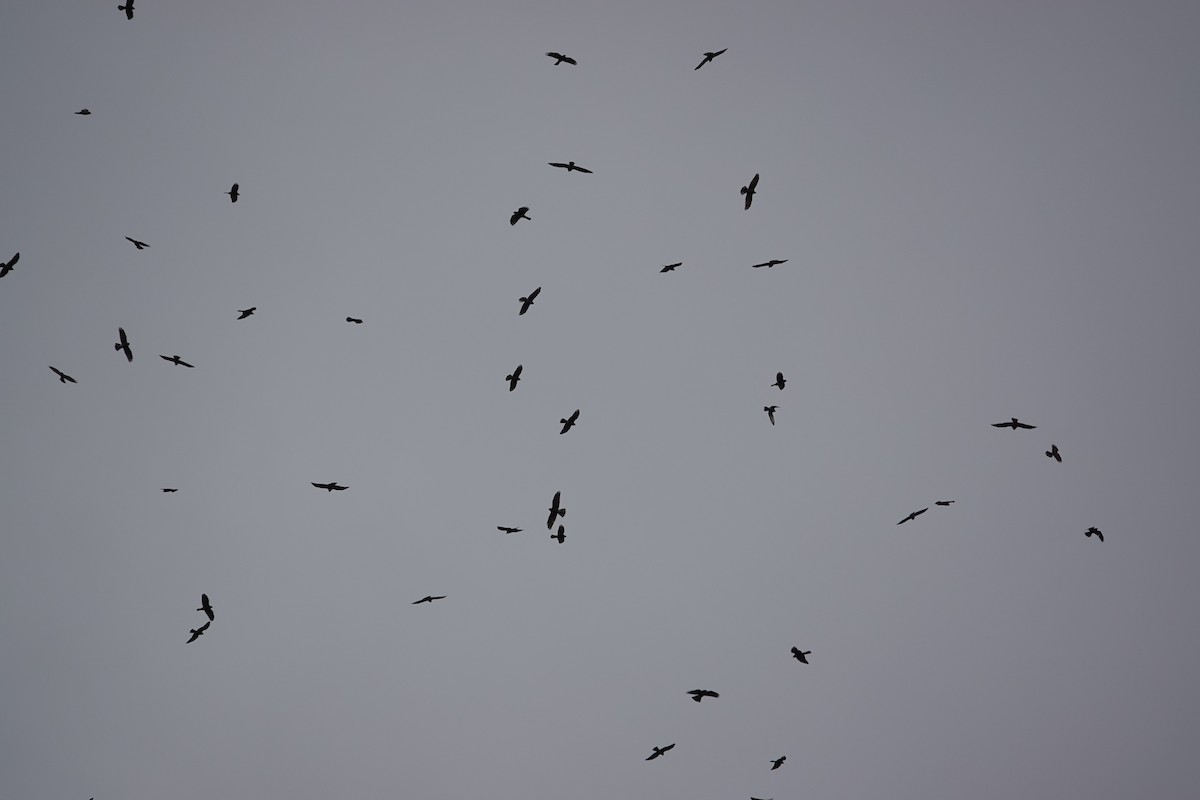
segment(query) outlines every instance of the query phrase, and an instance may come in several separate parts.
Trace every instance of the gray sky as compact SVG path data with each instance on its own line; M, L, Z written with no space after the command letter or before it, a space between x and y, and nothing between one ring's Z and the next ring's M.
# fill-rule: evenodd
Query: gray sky
M840 798L1189 797L1197 784L1198 541L1190 501L1200 483L1197 362L1198 6L1188 2L454 3L139 0L132 23L110 2L10 3L0 11L4 159L0 159L0 259L22 258L0 284L0 687L0 795L24 800L274 798ZM550 541L543 521L556 489L567 507L565 545ZM207 635L185 646L203 591L217 610ZM763 176L750 212L737 192L757 171ZM119 325L129 331L134 363L112 351ZM895 521L940 499L956 499L899 528ZM1039 427L1025 432L990 427L1015 415ZM536 306L519 318L517 299L540 285ZM567 174L546 164L569 159L595 171ZM521 362L525 380L510 394L503 377ZM558 420L579 407L578 426L560 437ZM308 485L333 479L352 488L330 495ZM685 693L698 687L722 693L697 705ZM789 658L793 644L812 651L808 667ZM174 367L156 357L178 353L197 368ZM555 68L547 49L579 59ZM729 50L697 72L704 51ZM646 764L652 745L676 749ZM507 224L522 204L533 221ZM62 386L48 363L79 380Z

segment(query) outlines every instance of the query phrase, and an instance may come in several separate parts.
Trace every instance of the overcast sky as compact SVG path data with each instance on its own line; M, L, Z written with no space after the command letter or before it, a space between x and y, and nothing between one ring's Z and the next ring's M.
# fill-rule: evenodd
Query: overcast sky
M24 800L699 798L1187 798L1200 783L1197 491L1200 193L1195 2L478 2L138 0L132 22L111 1L6 3L0 10L0 260L22 253L0 290L0 797ZM544 520L556 490L567 507L565 544L551 541ZM185 645L204 592L217 617L201 640ZM762 178L750 211L738 191L757 172ZM133 363L112 348L121 326L132 340ZM594 174L568 173L546 163L571 159ZM535 306L520 317L518 298L541 286ZM520 363L524 379L511 394L503 377ZM697 705L685 693L701 687L721 693ZM559 420L579 408L578 425L561 436ZM1036 430L992 428L1016 415ZM579 60L555 67L546 50ZM653 745L677 747L647 764ZM697 71L704 52L729 50Z

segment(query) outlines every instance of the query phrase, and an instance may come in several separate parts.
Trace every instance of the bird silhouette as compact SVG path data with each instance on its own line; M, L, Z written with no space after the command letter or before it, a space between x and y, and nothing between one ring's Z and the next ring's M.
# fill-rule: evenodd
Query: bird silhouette
M575 424L580 414L580 410L578 409L568 418L560 419L560 423L564 425L559 435L564 434L570 430Z
M431 603L436 600L445 599L447 596L427 596L417 601L415 601L411 604Z
M703 60L693 70L698 70L706 64L712 61L717 57L725 52L729 48L727 48L713 52L705 52Z
M10 260L6 262L0 262L0 279L13 270L14 267L20 258L20 252L16 252Z
M698 689L689 691L688 694L691 695L693 700L698 703L701 702L704 697L718 698L720 695L716 692L710 690Z
M771 424L775 426L775 419L774 415L777 410L777 406L773 405L769 406L764 406L764 410L767 414Z
M773 259L768 261L752 265L752 268L759 268L763 267L772 268L777 265L787 263L788 259L777 260L779 259Z
M547 162L550 166L567 170L569 172L574 171L578 171L583 173L592 174L592 170L577 166L575 161L570 161L565 163L559 162Z
M89 109L85 108L73 113L77 115L81 115L86 116L93 114Z
M1037 426L1027 424L1019 422L1017 418L1013 417L1010 422L993 423L991 426L1001 428L1007 427L1015 430L1019 428L1026 429L1035 429Z
M565 540L565 526L559 525L558 529L556 534L551 534L550 537L552 539L557 539L558 543L562 544Z
M505 535L523 531L523 529L515 527L497 526L497 529L507 534Z
M158 356L162 359L179 366L183 366L189 368L194 368L194 365L181 360L181 357L177 355L167 356L161 354Z
M911 520L915 520L916 517L924 513L929 509L927 507L920 510L912 512L908 516L901 520L897 524L899 525Z
M748 210L751 206L753 198L756 192L756 187L759 181L759 174L756 173L750 182L745 186L741 188L740 193L745 196L744 208Z
M1085 536L1090 537L1093 535L1095 535L1101 543L1105 540L1102 532L1098 528L1094 527L1089 527L1085 532Z
M52 366L48 366L58 377L61 383L77 383L77 381L72 377Z
M160 490L164 493L174 493L178 491L176 488L163 488Z
M251 307L244 310L239 310L238 312L240 316L236 319L240 320L245 319L254 314L256 310L256 307Z
M684 262L676 262L676 263L665 265L660 269L660 273L672 272L676 270Z
M340 486L337 481L327 483L322 483L310 482L312 486L320 489L324 489L328 492L339 491L343 491L349 488L348 486Z
M1053 444L1051 446L1051 450L1045 452L1045 456L1054 458L1058 462L1062 463L1062 458L1057 445Z
M236 203L238 199L239 195L239 184L236 182L232 184L231 190L225 193L230 196L232 203Z
M134 15L134 0L126 0L125 5L119 5L118 9L125 12L127 20L132 20Z
M127 236L125 238L134 245L137 250L142 250L147 248L150 246L146 243Z
M946 500L944 501L935 501L935 505L942 506L948 506L956 502L955 500Z
M207 594L202 594L202 606L196 609L198 611L203 611L207 616L210 621L214 619L214 613Z
M522 206L513 213L510 218L510 225L515 226L518 220L522 219L531 220L527 213L530 207Z
M675 747L675 743L659 748L661 747L654 746L652 754L644 760L649 761L656 759Z
M362 324L363 320L359 318L347 317L345 321L356 324Z
M800 662L805 664L809 663L806 658L807 655L811 654L811 651L802 651L798 648L793 646L791 652L794 658Z
M133 356L128 338L123 328L119 327L119 341L114 344L114 349L119 351L123 350L128 362L132 362Z
M518 365L511 374L507 375L505 379L509 384L509 391L511 392L516 389L517 384L520 380L521 373L523 369L523 365L519 364Z
M782 764L786 761L786 756L782 756L777 759L770 761L774 765L771 767L771 771L779 769Z
M782 372L777 372L776 381L772 385L777 387L781 390L785 389L786 381Z
M209 627L212 621L208 621L198 628L190 630L191 636L187 641L188 644L198 639Z
M551 506L549 509L549 515L547 521L547 529L551 529L558 517L565 517L566 509L560 505L561 497L561 490L554 495Z
M540 286L524 297L519 298L519 302L522 304L518 315L524 315L534 303L535 298L540 294L541 288Z
M564 62L575 66L577 62L575 59L559 53L551 52L547 52L546 56L550 57L555 59L555 64L556 66Z

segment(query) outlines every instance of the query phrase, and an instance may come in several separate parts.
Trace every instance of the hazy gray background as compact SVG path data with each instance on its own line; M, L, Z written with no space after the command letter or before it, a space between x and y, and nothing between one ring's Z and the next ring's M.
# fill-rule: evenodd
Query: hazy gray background
M478 2L138 1L134 21L101 2L7 3L1 12L0 258L23 254L0 288L0 796L24 800L274 798L1070 798L1190 797L1199 783L1197 531L1198 158L1196 3L956 2ZM558 489L568 510L566 544L547 539L545 509ZM185 646L203 591L218 615L205 638ZM898 528L896 520L941 498L959 501ZM743 212L738 187L762 173L755 207ZM112 352L118 325L129 331L135 362ZM1040 427L1015 433L988 425L1015 415ZM596 174L566 174L545 163L574 159ZM517 298L541 284L537 305L519 318ZM510 395L503 377L520 362L526 379ZM579 426L560 437L558 419L578 407ZM580 65L554 67L545 50L572 54ZM697 706L684 693L697 687L722 694ZM308 484L331 479L352 487L330 495ZM790 660L792 644L813 652L809 667ZM157 354L179 354L197 369L169 366ZM696 73L704 50L729 51ZM653 744L677 749L645 764ZM61 386L48 363L79 379ZM507 224L521 204L533 221Z

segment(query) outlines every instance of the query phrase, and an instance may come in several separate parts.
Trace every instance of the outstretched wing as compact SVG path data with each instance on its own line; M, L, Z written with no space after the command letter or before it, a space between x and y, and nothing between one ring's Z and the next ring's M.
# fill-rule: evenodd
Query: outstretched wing
M532 303L540 293L541 287L539 286L528 295L527 299Z

